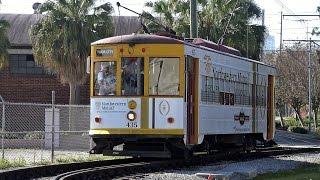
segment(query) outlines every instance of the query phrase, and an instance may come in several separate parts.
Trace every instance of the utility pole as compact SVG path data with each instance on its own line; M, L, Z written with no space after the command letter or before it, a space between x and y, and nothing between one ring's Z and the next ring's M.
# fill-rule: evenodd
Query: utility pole
M308 96L309 106L309 133L311 130L311 121L312 111L311 96L311 44L312 42L310 37L309 47L308 60L308 86L309 90L308 94L309 98Z
M261 56L260 61L263 61L264 57L264 43L262 43L261 46ZM262 25L264 28L265 24L265 11L263 8L262 13Z
M249 44L248 40L249 32L249 24L245 25L247 26L246 33L246 57L249 58L249 47L248 42ZM248 20L248 9L247 7L247 11L246 14Z
M197 0L191 0L190 3L190 38L196 38L198 37L197 24Z
M283 31L282 33L283 19L283 15L281 10L281 15L280 30L280 60L282 56L281 57L282 53L282 37L283 33L282 35Z

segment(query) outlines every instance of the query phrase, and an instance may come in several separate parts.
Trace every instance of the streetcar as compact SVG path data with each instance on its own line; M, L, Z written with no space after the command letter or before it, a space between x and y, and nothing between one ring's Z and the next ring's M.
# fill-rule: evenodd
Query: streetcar
M91 43L90 72L90 129L89 133L96 145L89 153L109 155L124 155L138 157L176 157L197 152L210 152L232 146L241 147L249 151L256 146L257 142L267 144L273 140L275 131L274 90L276 72L275 68L261 62L242 57L238 50L199 38L182 40L176 38L157 35L143 34L133 34L106 38Z

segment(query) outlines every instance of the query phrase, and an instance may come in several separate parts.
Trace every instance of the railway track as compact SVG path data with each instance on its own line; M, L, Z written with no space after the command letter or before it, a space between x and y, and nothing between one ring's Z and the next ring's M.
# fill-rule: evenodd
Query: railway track
M21 168L0 172L0 179L32 179L44 177L51 177L68 172L75 171L79 169L86 169L90 168L99 167L122 164L127 164L141 161L141 159L129 158L125 159L107 160L101 161L97 161L87 162L77 163L59 164L43 166L29 167L25 168Z
M218 152L212 155L199 155L188 160L180 159L169 159L157 160L143 161L131 163L113 165L101 166L92 168L82 169L61 174L53 178L57 180L94 179L109 179L114 178L133 177L131 176L138 173L140 174L142 173L155 172L167 169L172 169L185 167L189 166L193 166L204 165L221 161L229 160L238 161L248 160L266 157L280 155L311 152L320 151L320 149L310 148L305 148L301 149L295 148L285 148L273 147L275 148L261 149L257 149L249 153L230 152Z

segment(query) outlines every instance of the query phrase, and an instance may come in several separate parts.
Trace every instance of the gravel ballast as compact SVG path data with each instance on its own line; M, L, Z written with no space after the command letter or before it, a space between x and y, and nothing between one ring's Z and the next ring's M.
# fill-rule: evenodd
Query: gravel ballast
M247 161L243 162L223 162L216 165L211 165L200 167L196 167L185 169L179 170L165 171L167 172L152 173L147 175L142 179L156 179L160 180L165 179L165 180L172 179L197 180L204 179L208 179L208 174L218 174L223 176L227 179L243 179L252 178L259 174L271 172L277 172L277 171L293 169L307 165L314 164L320 164L320 153L302 153L304 154L286 155L278 156Z

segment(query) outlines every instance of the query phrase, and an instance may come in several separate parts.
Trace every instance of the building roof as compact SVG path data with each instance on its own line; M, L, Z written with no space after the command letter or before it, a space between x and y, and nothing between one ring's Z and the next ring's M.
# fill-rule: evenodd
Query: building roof
M32 25L38 22L43 16L44 15L38 14L0 14L0 19L8 21L10 25L8 32L9 39L12 47L31 47L31 42L29 34L29 31ZM114 35L119 35L130 34L138 31L141 27L139 18L136 16L115 16L113 17L114 29Z
M31 43L29 35L29 30L32 25L36 23L41 19L42 15L36 14L0 14L0 19L8 21L10 25L10 27L8 31L8 36L12 47L13 46L31 46Z

